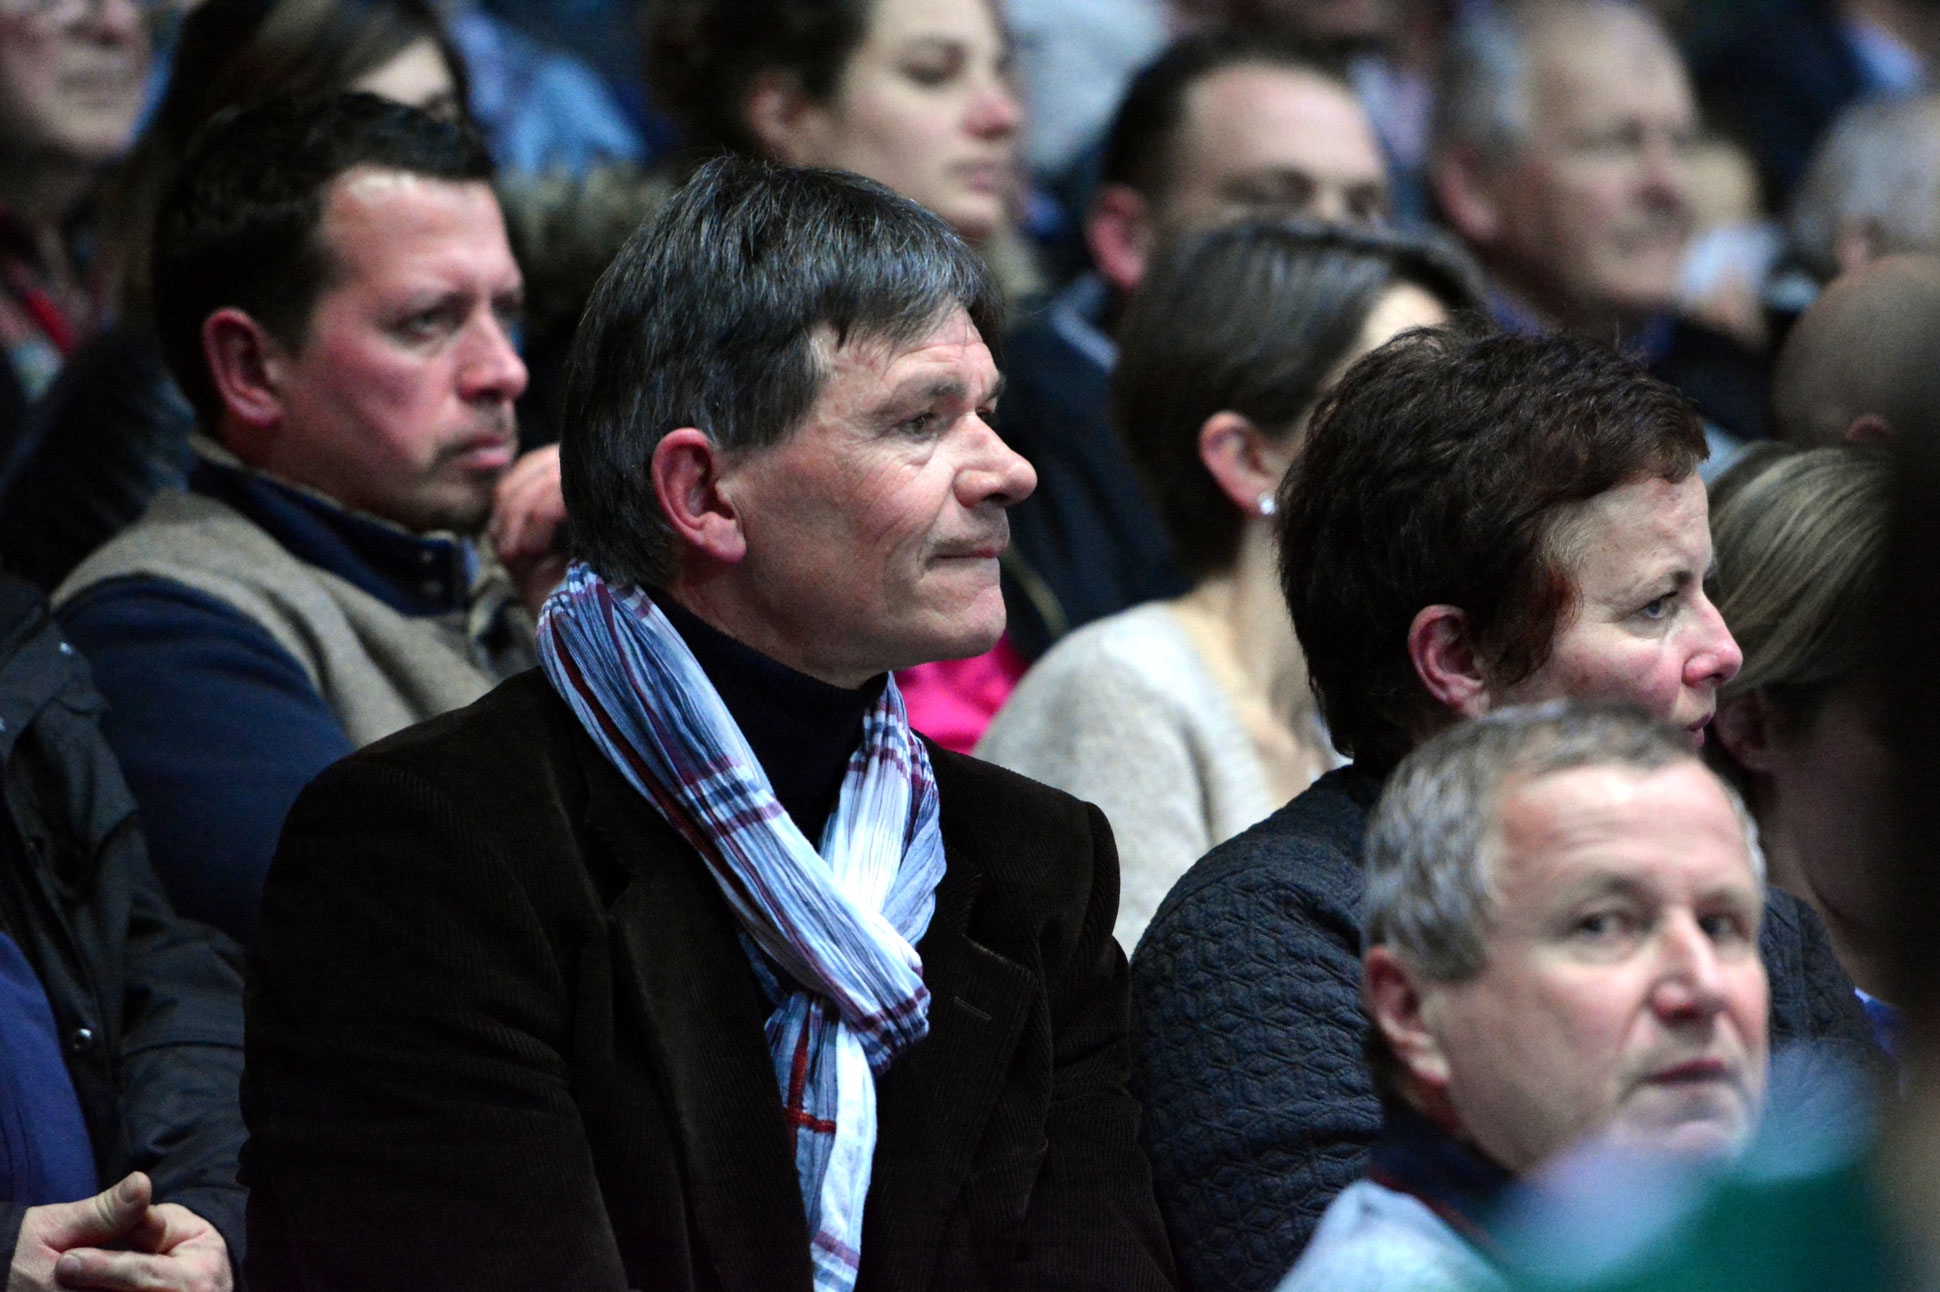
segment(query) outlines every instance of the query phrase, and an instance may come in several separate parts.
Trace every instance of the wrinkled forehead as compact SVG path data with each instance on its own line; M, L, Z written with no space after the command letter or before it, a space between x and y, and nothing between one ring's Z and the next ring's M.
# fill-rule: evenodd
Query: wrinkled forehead
M1753 895L1762 887L1762 871L1749 818L1730 790L1693 752L1647 766L1615 759L1514 771L1502 779L1490 805L1489 824L1482 845L1493 905L1510 900L1541 904L1566 901L1608 890L1695 889Z
M1657 22L1629 5L1603 4L1536 7L1528 43L1527 88L1535 126L1586 117L1638 113L1684 118L1696 116L1695 102L1681 55Z

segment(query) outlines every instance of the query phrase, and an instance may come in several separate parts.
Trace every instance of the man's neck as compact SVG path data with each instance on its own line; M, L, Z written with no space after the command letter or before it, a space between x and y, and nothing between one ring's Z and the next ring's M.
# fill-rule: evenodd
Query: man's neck
M1650 313L1613 306L1564 301L1519 283L1513 276L1494 272L1491 283L1492 310L1500 322L1511 331L1559 331L1615 345L1639 333L1650 320Z
M31 237L40 256L50 267L67 265L62 227L78 208L94 179L93 170L29 155L23 156L0 150L0 208Z
M752 748L781 804L812 845L819 844L822 829L836 804L850 757L860 741L863 717L881 695L887 676L881 675L855 690L835 687L800 672L754 648L694 612L669 591L653 590L651 595L688 646Z

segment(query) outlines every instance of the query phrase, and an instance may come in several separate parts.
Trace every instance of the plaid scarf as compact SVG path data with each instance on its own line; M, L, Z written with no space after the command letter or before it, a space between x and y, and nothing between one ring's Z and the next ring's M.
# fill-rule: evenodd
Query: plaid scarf
M774 1012L765 1026L790 1132L808 1223L817 1290L849 1292L858 1276L862 1221L876 1135L875 1075L927 1032L928 997L914 945L928 926L944 864L937 796L925 750L911 731L893 678L869 714L817 853L781 806L744 736L681 637L652 600L637 588L612 589L585 564L576 562L541 614L538 647L546 675L602 752L702 857L738 920Z

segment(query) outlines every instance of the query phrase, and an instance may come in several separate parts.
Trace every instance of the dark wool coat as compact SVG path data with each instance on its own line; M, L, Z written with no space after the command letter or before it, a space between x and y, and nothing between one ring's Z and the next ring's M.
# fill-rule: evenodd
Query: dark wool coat
M538 672L507 682L478 703L369 747L324 773L296 803L270 874L252 960L245 1101L252 1289L723 1289L808 1292L811 1280L806 1223L763 1024L768 1013L731 914L701 860L604 758ZM1126 1087L1126 969L1111 935L1116 896L1115 856L1103 817L1063 794L932 747L948 866L920 952L931 996L930 1035L879 1079L879 1137L864 1225L860 1289L1167 1288L1171 1268Z
M1273 816L1203 857L1172 890L1138 945L1134 961L1134 1091L1149 1110L1145 1133L1156 1189L1186 1288L1254 1292L1273 1288L1295 1263L1326 1206L1362 1173L1381 1124L1380 1106L1362 1055L1365 1024L1359 989L1363 836L1382 781L1353 766L1329 773ZM1865 1017L1815 914L1791 896L1771 890L1759 941L1770 979L1772 1048L1791 1040L1821 1040L1864 1069L1879 1062Z

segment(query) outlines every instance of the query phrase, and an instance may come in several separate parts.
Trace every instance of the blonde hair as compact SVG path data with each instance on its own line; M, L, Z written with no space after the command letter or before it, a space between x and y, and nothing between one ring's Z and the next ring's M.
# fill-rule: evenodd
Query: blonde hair
M1811 691L1847 680L1860 671L1869 651L1880 578L1885 564L1890 504L1890 462L1882 451L1844 445L1803 451L1770 444L1730 471L1713 486L1711 522L1716 564L1716 605L1745 656L1740 673L1720 691L1721 699L1760 690L1796 718L1809 713Z

